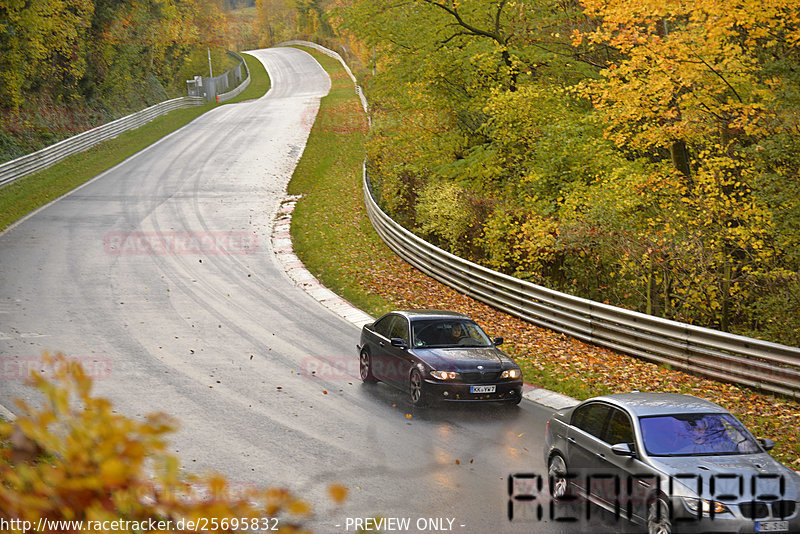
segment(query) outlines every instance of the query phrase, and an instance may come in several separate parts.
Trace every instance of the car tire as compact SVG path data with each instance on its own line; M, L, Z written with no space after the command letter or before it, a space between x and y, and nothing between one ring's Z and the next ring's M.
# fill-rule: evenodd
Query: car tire
M427 399L424 384L425 384L421 374L418 369L413 369L410 375L409 382L409 390L411 403L415 406L423 406L427 405Z
M570 492L569 479L565 477L568 472L566 462L560 454L557 453L552 456L548 462L548 481L551 499L555 502L563 502L569 500Z
M648 534L671 534L672 530L671 525L671 515L669 502L662 496L653 500L648 507L648 515L647 520Z
M370 353L366 349L362 349L359 358L360 376L363 382L372 383L376 382L378 380L374 377L373 372L372 361Z

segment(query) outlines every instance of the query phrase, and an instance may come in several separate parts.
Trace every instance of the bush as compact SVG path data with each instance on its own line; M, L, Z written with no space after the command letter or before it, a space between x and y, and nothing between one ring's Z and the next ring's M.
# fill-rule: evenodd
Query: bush
M174 420L163 414L150 414L141 423L114 412L108 400L91 396L92 383L79 365L59 355L54 358L45 353L44 362L53 368L52 380L32 374L33 383L46 399L40 409L18 401L22 414L14 423L0 422L0 518L8 522L12 532L24 532L23 521L60 520L84 522L50 528L61 533L100 529L87 527L87 521L111 522L108 529L120 532L147 531L160 521L172 521L164 530L179 532L200 530L188 528L188 521L206 521L211 532L242 532L244 525L257 525L262 530L261 518L277 518L276 531L302 533L302 519L310 513L310 506L284 489L233 488L222 475L210 475L202 477L180 475L178 458L166 452L165 436L174 429ZM345 498L346 488L331 486L331 496L339 502Z

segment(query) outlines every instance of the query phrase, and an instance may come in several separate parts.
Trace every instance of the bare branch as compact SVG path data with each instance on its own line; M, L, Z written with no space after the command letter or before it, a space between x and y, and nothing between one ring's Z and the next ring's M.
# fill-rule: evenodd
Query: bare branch
M440 9L451 15L456 20L457 24L467 30L471 35L487 37L504 46L507 44L502 36L497 32L493 32L475 27L465 21L457 10L457 8L452 8L444 4L444 3L432 0L422 0L423 2ZM500 10L505 3L505 0L501 0ZM499 12L498 14L497 20L499 25Z
M728 81L725 77L712 66L702 58L699 54L694 54L708 69L722 80L731 90L740 103L743 103L743 100L740 96L736 90Z

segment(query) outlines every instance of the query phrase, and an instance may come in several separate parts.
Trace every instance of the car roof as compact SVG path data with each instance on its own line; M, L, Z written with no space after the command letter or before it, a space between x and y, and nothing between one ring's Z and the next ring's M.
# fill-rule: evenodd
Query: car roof
M604 401L618 406L639 417L685 413L729 413L724 408L712 402L691 395L674 393L631 392L607 395L593 398L592 401Z
M390 312L392 313L404 316L411 320L422 319L445 318L464 318L469 319L469 317L461 313L447 310L427 309L417 309L413 310L397 310Z

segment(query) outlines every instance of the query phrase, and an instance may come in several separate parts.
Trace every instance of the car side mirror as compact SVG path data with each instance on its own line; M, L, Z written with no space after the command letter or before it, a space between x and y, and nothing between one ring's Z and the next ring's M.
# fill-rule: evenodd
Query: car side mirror
M504 338L502 337L494 337L492 341L495 346L498 346L504 343Z
M631 457L635 455L635 453L632 449L628 443L620 443L612 446L611 449L614 454L620 456L626 456Z
M406 345L402 338L391 338L390 342L391 346L401 348L406 348Z
M772 450L775 447L776 443L772 439L764 438L759 438L758 441L764 449L766 451Z

